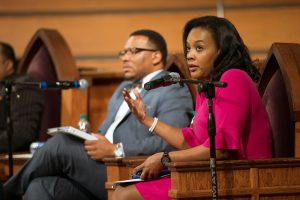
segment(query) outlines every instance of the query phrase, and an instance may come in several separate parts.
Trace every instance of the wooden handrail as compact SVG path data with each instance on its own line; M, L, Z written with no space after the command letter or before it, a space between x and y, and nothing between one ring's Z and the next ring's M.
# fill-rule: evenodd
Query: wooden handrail
M278 159L271 159L250 161L248 160L224 161L217 161L218 191L218 196L223 199L239 199L243 197L245 198L258 199L262 198L271 199L281 198L288 199L296 199L300 197L300 181L299 177L300 169L300 159L290 158L282 158ZM168 166L171 171L171 189L168 194L171 199L189 199L193 198L198 199L211 199L210 180L210 170L208 161L199 161L197 162L181 162L169 163Z

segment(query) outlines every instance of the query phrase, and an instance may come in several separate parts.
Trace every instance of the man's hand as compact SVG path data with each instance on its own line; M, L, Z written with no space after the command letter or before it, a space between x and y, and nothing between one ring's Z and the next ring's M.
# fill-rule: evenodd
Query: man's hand
M105 157L110 157L114 156L114 151L116 147L116 145L111 143L103 136L99 134L91 134L98 138L98 140L85 140L84 145L84 147L88 155L94 160L99 160Z
M142 171L142 173L140 177L143 180L153 179L158 177L160 173L163 168L163 166L161 163L161 158L163 154L164 153L157 153L147 158L141 165L137 166L134 170L134 172L141 171Z

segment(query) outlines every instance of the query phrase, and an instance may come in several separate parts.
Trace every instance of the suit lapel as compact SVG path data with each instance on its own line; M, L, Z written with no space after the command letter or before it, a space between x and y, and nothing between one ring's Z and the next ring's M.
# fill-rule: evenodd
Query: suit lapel
M117 91L117 95L114 99L113 105L113 109L111 111L111 115L109 115L113 117L109 120L110 122L110 124L114 122L116 115L119 110L120 107L124 100L122 93L123 88L127 88L130 84L130 82L127 82L127 84L125 84L120 87L118 93Z

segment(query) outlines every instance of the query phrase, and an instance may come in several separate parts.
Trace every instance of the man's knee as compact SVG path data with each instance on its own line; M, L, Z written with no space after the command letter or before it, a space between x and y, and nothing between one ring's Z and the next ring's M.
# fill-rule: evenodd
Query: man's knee
M49 139L44 146L43 146L38 150L43 154L49 154L55 156L58 152L60 155L64 154L68 154L69 151L70 153L70 148L74 145L71 145L78 142L72 140L74 139L68 136L69 135L59 134Z
M24 200L39 200L43 199L47 200L48 199L52 199L48 196L48 192L49 191L45 190L45 186L43 184L43 179L41 178L36 178L31 181L23 197Z

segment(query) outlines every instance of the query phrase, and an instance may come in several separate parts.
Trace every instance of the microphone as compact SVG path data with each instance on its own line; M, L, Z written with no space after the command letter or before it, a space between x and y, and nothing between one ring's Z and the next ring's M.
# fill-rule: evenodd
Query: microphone
M144 84L144 89L147 90L155 89L156 88L168 86L172 84L175 84L181 81L180 75L179 74L175 72L174 72L169 73L169 74L162 77L161 78L150 81Z
M204 91L207 89L208 85L212 85L216 87L220 87L222 88L227 87L227 83L226 82L212 81L212 82L205 80L184 79L181 79L180 74L175 72L172 72L162 77L161 78L150 81L144 84L144 89L147 90L156 89L154 88L169 86L169 85L179 83L182 87L184 83L185 84L198 84L199 88L199 91Z
M56 88L57 89L69 89L74 88L87 89L88 87L88 81L85 79L80 79L78 82L77 80L71 81L57 81L53 82L45 81L41 81L39 84L39 88L44 89Z

